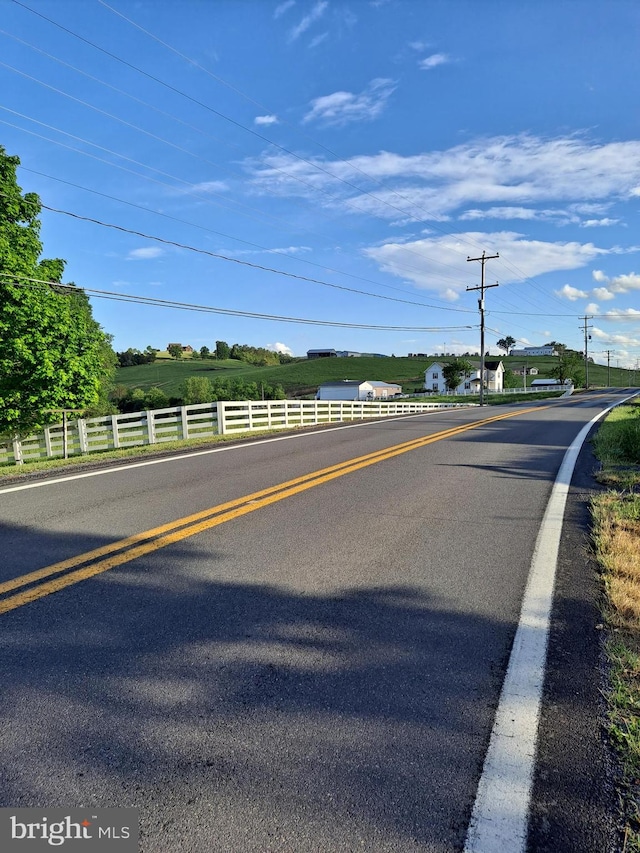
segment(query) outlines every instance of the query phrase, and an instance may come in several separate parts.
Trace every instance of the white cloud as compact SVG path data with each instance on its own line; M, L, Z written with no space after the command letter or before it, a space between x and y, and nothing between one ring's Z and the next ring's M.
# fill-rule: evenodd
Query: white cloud
M327 32L322 33L317 36L313 38L309 44L309 48L312 49L319 45L328 38L329 34L327 30Z
M414 283L417 287L438 292L444 299L456 299L466 288L477 284L478 272L477 267L466 262L470 245L481 246L491 253L497 250L509 259L509 267L503 266L496 260L490 274L499 278L501 284L522 280L523 276L531 278L550 272L580 268L590 263L601 254L606 254L607 250L596 247L592 243L584 244L573 242L547 242L523 239L523 235L513 232L497 232L493 233L469 232L455 235L434 237L403 243L392 242L384 245L367 248L363 253L378 264L382 270Z
M612 310L605 313L604 317L600 319L607 319L615 321L631 321L636 322L640 321L640 310L632 308L628 308L626 309Z
M303 17L301 21L289 32L289 41L294 41L308 29L316 21L322 17L328 5L327 0L321 0L317 2L309 13Z
M531 215L525 210L553 201L568 204L567 211L558 211L559 218L566 213L566 221L576 221L578 205L586 213L585 205L600 208L608 199L626 194L640 182L640 141L595 144L575 135L550 139L521 134L473 140L445 150L405 156L386 151L339 161L322 158L304 163L290 155L266 154L254 170L254 180L262 189L286 195L307 194L298 183L276 169L296 175L318 188L330 187L333 200L325 204L340 207L359 207L363 213L398 220L398 207L417 222L438 218L472 206L474 211L467 218L478 218L474 210L490 204L499 213L518 213L529 219ZM305 120L321 119L338 124L356 118L368 118L379 114L389 93L383 87L376 93L337 92L316 100ZM353 180L354 168L385 184L385 190L371 182L371 195L355 193L315 167L315 163L343 180Z
M610 279L602 270L596 270L592 272L593 279L606 285L606 287L598 288L594 289L593 294L599 292L608 294L607 296L601 295L596 298L602 299L613 299L615 294L625 294L631 292L640 290L640 275L633 272L628 274L623 274Z
M160 256L165 252L161 247L144 247L138 249L132 250L127 254L127 259L134 260L154 259Z
M295 5L295 0L284 0L284 2L280 3L276 8L274 12L274 18L276 19L282 16L288 10Z
M220 192L226 191L228 189L228 185L223 181L215 180L213 181L206 181L191 185L188 189L183 191L187 193L210 193L214 194Z
M608 218L604 218L602 219L590 219L585 221L581 223L581 227L596 227L600 226L604 227L618 224L621 220Z
M447 54L437 53L419 61L419 67L423 70L430 70L438 66L451 62L450 58Z
M288 355L293 356L293 352L290 347L283 343L279 342L275 342L274 344L267 344L265 348L279 353Z
M320 121L330 125L344 125L350 122L371 120L379 116L384 109L389 98L396 87L393 80L381 78L377 78L372 81L364 91L358 94L344 91L340 91L314 99L311 103L311 110L303 117L303 122Z
M611 300L615 298L615 294L611 293L606 287L600 287L592 289L592 296L596 298L601 301L606 301Z
M255 117L254 124L261 126L266 126L276 124L278 123L278 119L276 115L264 115Z
M599 304L592 302L586 305L585 310L585 314L599 314Z
M588 293L578 289L566 283L561 290L555 292L557 296L573 301L577 301L579 299L588 297Z
M266 253L277 254L299 254L299 253L312 251L311 247L305 246L291 246L285 247L268 249Z

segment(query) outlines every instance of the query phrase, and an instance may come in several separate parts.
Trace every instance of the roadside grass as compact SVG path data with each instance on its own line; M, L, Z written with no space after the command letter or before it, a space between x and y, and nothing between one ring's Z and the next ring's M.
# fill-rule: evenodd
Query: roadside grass
M621 758L624 776L621 795L625 825L624 851L640 851L640 399L636 398L614 409L602 424L593 441L594 451L602 466L596 477L608 490L592 499L593 541L596 555L601 568L605 595L602 615L610 632L604 648L609 662L609 686L607 694L609 735Z

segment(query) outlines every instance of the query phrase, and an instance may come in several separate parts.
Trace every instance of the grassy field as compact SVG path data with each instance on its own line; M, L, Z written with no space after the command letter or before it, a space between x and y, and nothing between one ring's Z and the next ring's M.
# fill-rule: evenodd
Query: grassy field
M266 367L255 367L236 360L193 360L189 358L178 360L161 359L152 364L117 369L115 382L131 388L138 387L146 391L152 387L160 387L169 396L179 396L182 383L190 376L204 375L212 380L234 376L252 382L270 384L281 383L288 396L313 396L319 385L324 382L342 379L367 379L401 384L406 394L422 389L424 372L437 357L426 358L384 357L303 359L289 364ZM527 385L531 379L548 376L557 360L552 357L532 357L527 360L529 368L536 367L539 371L538 377L527 377ZM635 372L622 369L611 369L611 385L626 386L636 382ZM607 386L607 366L591 364L589 371L590 386ZM508 357L502 359L507 368L522 369L524 360Z
M621 794L626 828L624 847L625 851L640 851L640 399L636 399L615 409L601 426L594 440L594 449L602 466L597 478L609 490L593 499L592 506L594 548L601 567L605 593L604 617L609 633L606 649L610 664L610 687L608 693L608 726L610 738L618 750L623 764L624 778Z

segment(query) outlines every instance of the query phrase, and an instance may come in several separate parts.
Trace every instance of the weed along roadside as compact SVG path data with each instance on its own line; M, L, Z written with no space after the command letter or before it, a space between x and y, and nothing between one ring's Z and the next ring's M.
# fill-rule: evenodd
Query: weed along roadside
M598 430L593 441L594 451L602 466L595 477L607 490L592 498L593 543L603 582L603 620L606 630L605 651L608 662L608 684L606 690L608 735L620 758L622 773L620 788L624 825L624 851L640 851L640 398L636 398L613 410Z

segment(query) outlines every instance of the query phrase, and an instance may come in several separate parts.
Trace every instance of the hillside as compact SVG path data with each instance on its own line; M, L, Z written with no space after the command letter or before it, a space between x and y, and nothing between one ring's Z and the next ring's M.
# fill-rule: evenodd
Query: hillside
M236 360L159 360L152 364L117 369L115 382L131 388L138 387L146 391L152 387L160 387L169 396L180 396L182 383L190 376L205 375L214 383L217 378L239 377L252 382L269 384L280 383L288 396L312 396L323 382L344 379L370 379L402 384L405 393L421 389L425 370L438 356L424 358L391 357L331 358L308 360L304 359L289 364L266 367L255 367ZM540 371L537 377L527 377L527 386L532 378L541 378L548 375L555 362L554 357L531 357L527 360L529 368L535 367ZM589 372L590 385L604 387L607 383L607 366L590 363ZM624 386L636 382L635 372L611 368L611 385ZM522 358L502 358L506 368L522 369L524 362Z

